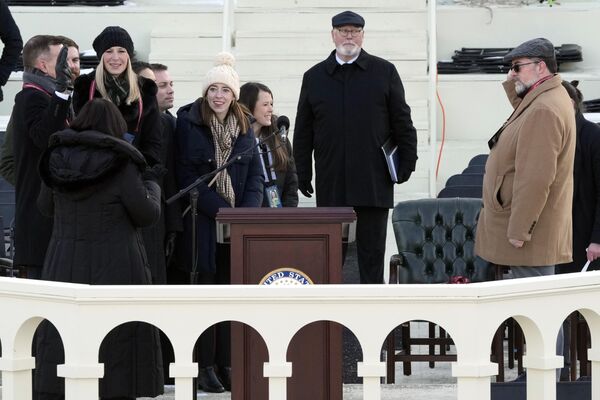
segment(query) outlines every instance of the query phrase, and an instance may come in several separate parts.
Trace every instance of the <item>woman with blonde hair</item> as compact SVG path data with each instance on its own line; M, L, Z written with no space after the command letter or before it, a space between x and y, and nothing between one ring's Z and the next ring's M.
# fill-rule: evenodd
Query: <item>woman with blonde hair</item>
M137 76L132 67L131 59L134 54L134 43L126 30L117 26L108 26L94 40L93 47L97 54L100 61L95 71L79 77L74 84L73 104L76 115L89 100L100 97L108 100L115 104L128 125L124 138L141 151L149 165L159 164L162 142L160 113L156 99L157 88L154 82L148 79Z
M214 183L210 179L198 185L198 208L196 224L196 255L192 255L192 226L190 212L186 215L184 222L184 260L187 271L197 271L199 284L230 284L229 245L216 243L215 218L219 208L242 207L260 207L262 202L263 180L258 153L255 147L255 138L250 125L249 116L238 102L240 91L239 76L233 68L234 58L230 53L220 53L217 57L215 66L207 72L202 87L202 97L178 110L176 134L176 173L178 183L182 189L193 183L200 177L213 172L231 159L237 160L215 176ZM199 339L198 362L200 367L198 380L200 388L208 392L222 392L230 389L230 340L229 323L221 323L216 327L209 327Z

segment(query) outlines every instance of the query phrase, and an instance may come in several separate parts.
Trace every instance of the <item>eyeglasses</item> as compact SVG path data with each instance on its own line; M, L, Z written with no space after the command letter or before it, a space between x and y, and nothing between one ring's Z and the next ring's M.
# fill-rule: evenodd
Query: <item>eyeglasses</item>
M515 64L510 67L510 70L512 70L516 73L519 73L521 67L532 64L537 64L541 62L541 60L537 60L537 61L528 62L528 63Z
M344 29L336 28L336 29L342 36L346 37L349 35L352 37L358 37L363 30L361 29Z

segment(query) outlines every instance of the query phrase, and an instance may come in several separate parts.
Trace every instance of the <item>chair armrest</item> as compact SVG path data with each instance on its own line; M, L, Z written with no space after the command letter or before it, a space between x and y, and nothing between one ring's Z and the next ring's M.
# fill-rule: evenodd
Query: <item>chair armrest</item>
M395 254L390 258L389 271L389 278L388 283L391 284L398 284L398 270L399 268L402 264L402 256L399 254Z

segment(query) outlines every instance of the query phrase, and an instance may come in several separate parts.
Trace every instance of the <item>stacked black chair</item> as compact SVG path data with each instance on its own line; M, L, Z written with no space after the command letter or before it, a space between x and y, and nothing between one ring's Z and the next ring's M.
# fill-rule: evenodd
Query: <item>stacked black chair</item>
M451 61L441 61L437 64L439 74L446 74L483 73L499 73L506 74L510 68L510 63L503 60L504 56L510 52L513 48L463 48L455 51ZM555 47L559 71L561 63L574 62L579 62L583 60L581 46L574 44L564 44L558 47Z

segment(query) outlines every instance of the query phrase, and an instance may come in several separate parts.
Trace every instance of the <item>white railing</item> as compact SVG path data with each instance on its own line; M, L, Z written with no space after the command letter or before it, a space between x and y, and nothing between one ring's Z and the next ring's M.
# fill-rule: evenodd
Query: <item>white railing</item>
M99 347L105 335L120 324L131 321L144 321L159 328L170 338L175 354L175 363L170 366L170 374L176 381L175 400L191 399L192 379L197 373L197 366L192 360L192 350L199 335L208 327L220 321L240 321L252 327L264 338L270 359L264 366L264 374L269 380L269 400L286 400L286 379L291 376L292 366L286 359L286 350L294 334L304 326L315 321L329 320L342 324L354 333L362 348L364 361L358 364L358 376L363 377L364 400L376 400L381 398L380 377L385 376L385 364L380 361L380 352L387 334L402 322L413 320L428 320L442 325L455 341L458 356L451 373L457 378L458 400L490 400L490 376L497 374L497 365L490 362L490 348L495 331L506 318L515 317L523 330L528 343L524 364L528 369L527 400L555 400L555 368L562 366L562 357L554 355L557 332L567 316L576 309L582 313L590 326L592 348L588 353L592 366L592 399L600 400L600 352L597 348L600 338L600 272L585 273L464 285L317 285L309 287L219 286L94 286L4 278L0 278L0 333L3 400L31 400L31 369L35 366L30 350L35 329L44 318L52 322L60 333L65 350L65 364L58 367L58 375L65 378L66 400L98 399L98 380L103 374L103 365L98 363Z

